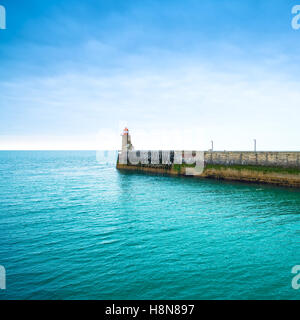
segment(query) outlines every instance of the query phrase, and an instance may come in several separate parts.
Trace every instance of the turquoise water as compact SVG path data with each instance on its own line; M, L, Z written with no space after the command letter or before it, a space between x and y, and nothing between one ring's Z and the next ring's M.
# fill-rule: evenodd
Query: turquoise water
M0 299L268 299L300 299L300 290L293 290L291 268L300 262L300 191L268 186L128 173L121 173L116 170L110 154L101 154L96 157L96 152L0 152L0 264L7 269L7 290L0 290Z

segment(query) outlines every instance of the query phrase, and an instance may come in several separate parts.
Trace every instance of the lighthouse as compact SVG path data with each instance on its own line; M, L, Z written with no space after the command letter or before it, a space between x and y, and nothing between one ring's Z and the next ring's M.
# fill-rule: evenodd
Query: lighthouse
M122 138L122 151L130 151L134 149L132 144L131 141L131 137L129 133L129 131L127 127L125 127L124 131L123 129Z

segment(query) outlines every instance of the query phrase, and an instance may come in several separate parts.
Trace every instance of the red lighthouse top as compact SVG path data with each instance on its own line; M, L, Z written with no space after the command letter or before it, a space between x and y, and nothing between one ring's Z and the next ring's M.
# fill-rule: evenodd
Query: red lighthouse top
M123 135L128 135L129 133L129 131L127 127L125 127L125 129L123 131Z

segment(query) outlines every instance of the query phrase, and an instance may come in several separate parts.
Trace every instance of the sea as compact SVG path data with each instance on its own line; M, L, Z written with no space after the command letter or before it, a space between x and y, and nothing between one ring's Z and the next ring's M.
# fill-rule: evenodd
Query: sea
M300 300L300 291L295 284L296 274L292 272L293 267L300 265L300 190L264 185L222 181L185 177L177 177L129 172L121 172L116 169L116 151L0 151L0 264L3 268L0 277L5 277L5 289L0 288L0 299L107 299L217 299L287 299Z

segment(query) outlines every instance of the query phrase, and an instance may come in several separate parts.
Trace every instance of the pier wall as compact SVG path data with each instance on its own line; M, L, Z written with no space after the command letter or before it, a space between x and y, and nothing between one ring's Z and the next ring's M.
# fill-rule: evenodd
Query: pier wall
M300 152L245 152L217 151L211 152L204 152L204 171L196 177L203 178L209 178L223 180L243 181L248 182L265 183L284 186L300 188ZM121 170L126 170L162 174L187 176L190 169L190 165L186 165L183 159L183 164L175 164L172 158L165 162L161 158L158 164L151 164L151 151L149 151L146 158L137 164L121 164L117 161L117 168ZM170 154L174 154L173 150Z
M206 164L229 165L247 165L264 166L268 166L286 168L300 168L300 152L237 152L225 152L205 152L205 160Z

